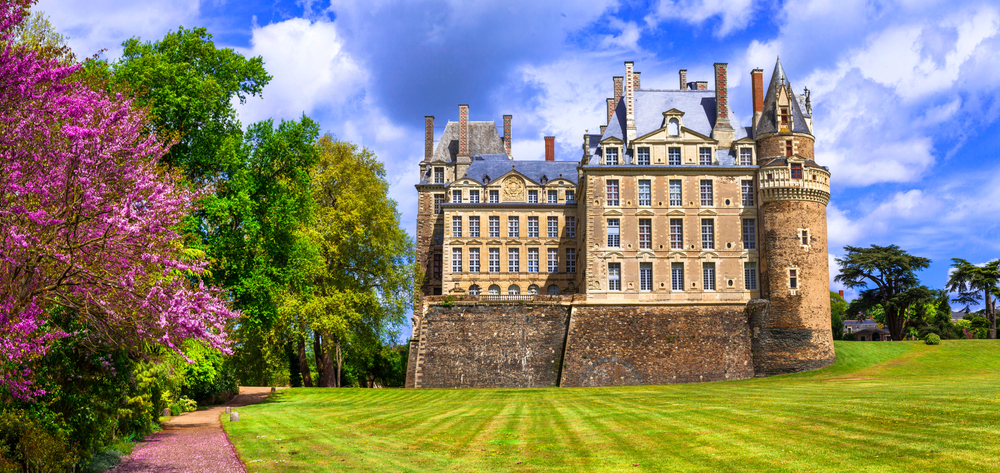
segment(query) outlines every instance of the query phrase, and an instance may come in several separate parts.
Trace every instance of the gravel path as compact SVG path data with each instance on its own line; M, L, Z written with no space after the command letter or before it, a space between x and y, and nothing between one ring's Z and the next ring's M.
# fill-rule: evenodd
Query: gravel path
M239 395L227 403L223 405L175 416L161 425L164 430L155 433L134 447L132 454L122 458L122 462L110 471L117 473L146 472L163 473L195 472L242 473L246 472L222 428L219 417L227 407L239 407L261 402L269 396L271 387L240 387Z

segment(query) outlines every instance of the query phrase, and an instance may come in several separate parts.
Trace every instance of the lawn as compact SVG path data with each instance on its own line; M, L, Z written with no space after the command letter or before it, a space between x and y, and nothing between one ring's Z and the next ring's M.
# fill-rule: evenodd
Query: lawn
M240 408L240 422L223 424L249 471L584 471L813 471L1000 471L1000 341L962 340L931 347L919 342L866 343L837 341L837 363L820 371L741 381L637 387L508 390L296 389L281 391L262 404Z

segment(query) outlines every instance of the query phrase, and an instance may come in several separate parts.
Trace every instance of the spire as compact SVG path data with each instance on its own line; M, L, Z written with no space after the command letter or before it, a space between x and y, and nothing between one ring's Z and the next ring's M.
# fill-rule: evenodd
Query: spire
M812 134L802 111L803 104L799 104L798 96L794 94L792 86L778 57L764 99L762 116L757 126L755 134L790 132Z

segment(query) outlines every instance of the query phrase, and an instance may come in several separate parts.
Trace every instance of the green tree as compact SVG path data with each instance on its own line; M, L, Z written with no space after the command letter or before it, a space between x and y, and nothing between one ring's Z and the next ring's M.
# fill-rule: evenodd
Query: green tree
M845 246L845 257L836 259L842 270L834 279L853 289L860 289L859 298L852 302L848 310L853 313L866 310L881 305L885 312L886 324L894 341L904 340L907 310L912 306L932 301L931 290L920 284L915 271L927 268L930 263L929 259L911 255L895 245L883 246L872 245L868 248Z
M842 298L838 292L830 291L831 307L831 320L833 336L836 341L842 339L844 330L844 316L849 304Z
M1000 295L1000 259L994 260L981 266L974 265L964 259L952 258L954 270L950 276L945 288L960 295L954 301L965 305L965 310L968 311L970 306L982 302L984 306L985 317L989 322L988 339L996 339L996 303Z

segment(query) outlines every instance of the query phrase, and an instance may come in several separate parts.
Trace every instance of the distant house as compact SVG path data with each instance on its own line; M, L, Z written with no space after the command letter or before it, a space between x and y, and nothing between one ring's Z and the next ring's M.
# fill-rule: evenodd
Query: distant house
M952 323L956 323L955 322L960 320L964 320L966 313L962 311L954 312L954 310L951 314Z
M887 341L891 340L889 331L879 327L876 321L870 320L850 320L844 321L844 334L853 334L858 341Z

